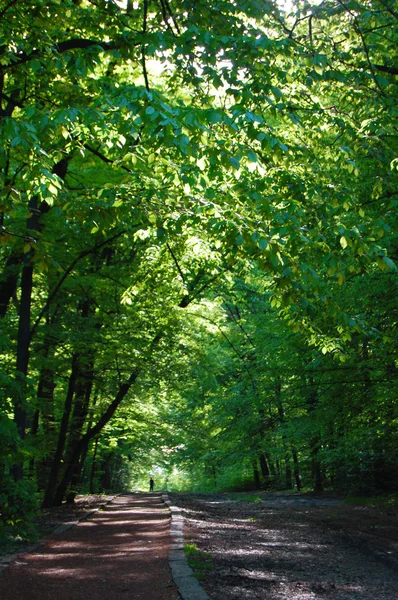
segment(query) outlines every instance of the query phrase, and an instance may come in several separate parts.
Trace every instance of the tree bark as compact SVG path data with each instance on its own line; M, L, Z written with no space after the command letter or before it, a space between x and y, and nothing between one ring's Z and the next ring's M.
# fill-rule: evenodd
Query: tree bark
M61 504L74 473L76 465L78 465L81 456L87 448L88 444L103 428L109 421L115 413L120 404L125 397L141 371L136 370L131 373L129 380L125 383L120 385L118 392L113 401L102 415L96 424L91 428L80 438L68 463L65 470L64 475L56 490L53 501L52 506L58 506Z
M23 254L21 250L16 250L10 254L6 261L4 269L0 279L0 319L4 318L8 309L11 299L15 295L23 258Z
M98 449L99 438L97 437L95 441L91 466L89 484L89 490L90 494L94 494L94 479L96 468L96 460Z
M259 458L261 471L263 476L264 482L264 489L267 490L269 486L270 482L270 473L269 469L265 455L261 453Z
M257 490L261 489L261 485L260 476L258 468L257 460L255 457L252 461L253 474L253 478L255 487Z
M78 356L76 352L72 357L72 363L64 409L61 421L56 450L52 462L52 464L45 494L42 506L46 508L50 507L54 505L54 498L62 463L62 461L68 429L69 420L72 408L73 397L77 378L77 366Z
M45 489L48 481L51 468L51 457L54 452L56 441L56 422L54 414L54 403L55 375L53 363L56 345L50 331L50 324L47 318L46 332L43 344L42 357L42 363L39 380L37 394L41 425L43 429L44 437L44 441L43 454L37 462L37 481L39 490ZM32 430L31 435L35 434Z
M321 439L316 426L313 428L314 432L310 437L309 444L311 460L311 468L313 483L313 490L316 494L322 492L324 488L323 483L323 477L320 459L319 456L319 452L321 445ZM314 420L314 416L318 400L317 397L316 385L313 377L309 377L310 388L310 392L307 403L308 411L309 416Z
M9 304L16 291L19 276L22 268L26 262L27 255L23 253L22 248L18 245L14 247L6 261L2 275L0 277L0 319L4 317L8 309ZM38 199L35 195L29 203L29 208L31 215L27 221L27 229L25 243L30 241L35 241L35 233L41 232L43 226L41 222L42 217L50 211L50 205L43 200L38 207ZM64 180L66 176L68 163L71 158L67 157L62 159L53 166L52 173ZM33 245L28 254L30 254L30 260L33 256L34 252Z
M23 440L26 434L27 411L28 412L26 392L27 388L27 384L26 380L28 371L30 343L31 339L30 331L31 311L32 294L33 284L33 267L32 260L34 253L32 246L28 252L24 254L21 282L21 293L19 315L17 341L16 374L16 393L14 401L14 419L19 437ZM38 226L38 197L33 197L29 203L29 209L31 213L27 221L27 233L36 233ZM23 464L20 462L10 469L15 481L22 479L23 475Z
M293 445L291 449L292 453L294 468L294 477L296 485L297 490L300 491L302 486L301 481L300 470L297 451L295 447Z
M290 454L288 450L288 446L287 437L285 432L282 433L282 438L285 456L284 455L285 469L285 485L287 489L292 489L293 486L292 481L292 471L290 461ZM276 403L278 411L279 420L280 424L284 425L285 421L285 415L281 395L281 379L279 374L276 379L275 386Z

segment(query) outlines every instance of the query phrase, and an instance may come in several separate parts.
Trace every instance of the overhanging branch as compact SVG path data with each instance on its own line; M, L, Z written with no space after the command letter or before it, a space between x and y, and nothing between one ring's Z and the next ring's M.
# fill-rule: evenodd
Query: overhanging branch
M32 328L30 333L30 337L32 338L43 316L46 314L59 290L68 276L72 271L78 262L93 252L110 243L125 233L125 229L116 234L91 248L84 251L79 254L70 265L66 270L62 276L49 296L44 306L40 312Z
M129 44L123 36L120 40L109 42L98 40L79 38L74 38L57 43L52 46L53 51L61 54L69 51L86 49L94 47L98 47L100 50L105 52L119 49L123 46L128 45L135 47L140 46L139 42ZM40 49L36 49L28 54L24 52L18 52L16 56L16 60L6 66L14 67L13 66L28 62L33 59L40 57L45 51Z

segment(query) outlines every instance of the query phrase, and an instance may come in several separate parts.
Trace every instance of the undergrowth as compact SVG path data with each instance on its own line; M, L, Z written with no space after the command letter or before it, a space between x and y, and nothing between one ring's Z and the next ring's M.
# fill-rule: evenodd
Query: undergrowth
M389 495L369 496L356 496L352 495L345 498L345 502L352 505L367 506L377 507L384 508L398 508L398 494L387 494Z
M213 565L212 558L210 553L199 550L195 543L186 543L184 546L185 554L187 558L188 563L191 568L193 572L195 577L199 580L203 580L207 572L213 570Z

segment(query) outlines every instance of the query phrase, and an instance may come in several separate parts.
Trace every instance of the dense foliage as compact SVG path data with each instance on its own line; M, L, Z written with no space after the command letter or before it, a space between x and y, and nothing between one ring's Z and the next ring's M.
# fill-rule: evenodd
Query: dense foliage
M394 234L397 187L397 17L392 0L295 2L289 7L269 1L69 0L4 0L0 5L1 255L0 296L2 383L0 426L2 520L7 529L34 517L33 489L44 506L57 505L80 490L125 489L151 472L166 485L226 488L241 485L388 490L398 483L396 376L396 238Z

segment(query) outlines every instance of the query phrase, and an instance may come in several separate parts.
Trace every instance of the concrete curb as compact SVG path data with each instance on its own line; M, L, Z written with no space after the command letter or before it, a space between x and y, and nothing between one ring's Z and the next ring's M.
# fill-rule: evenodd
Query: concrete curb
M169 564L172 574L173 579L183 600L212 600L200 585L198 581L194 576L192 570L188 564L184 550L184 538L183 527L184 519L180 509L172 504L167 494L163 492L162 499L168 507L171 513L171 524L170 528L171 542L169 557Z

